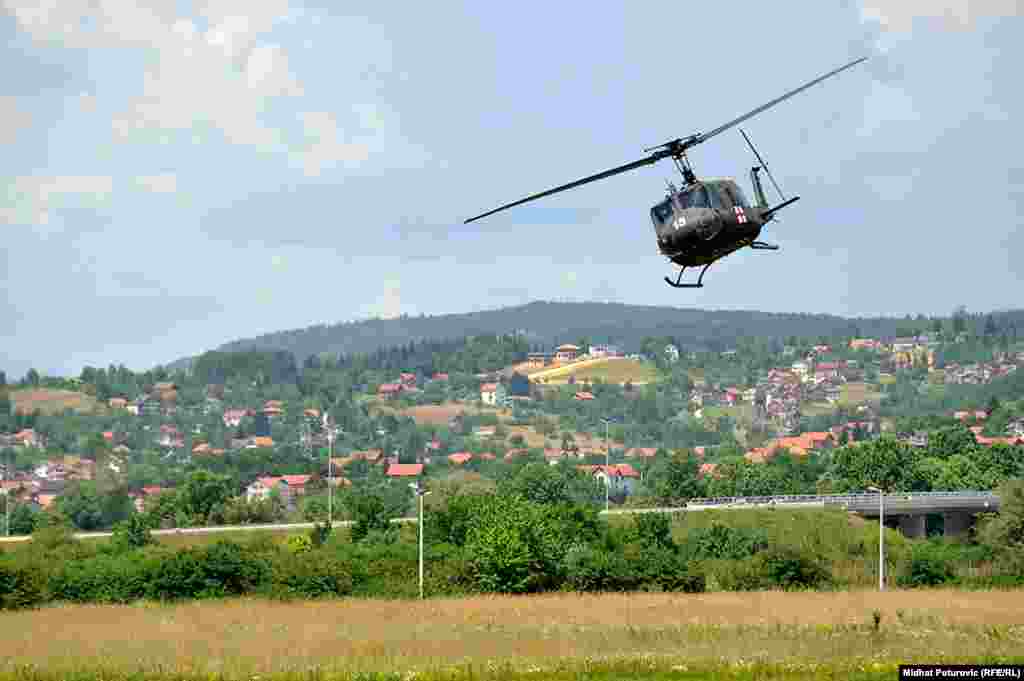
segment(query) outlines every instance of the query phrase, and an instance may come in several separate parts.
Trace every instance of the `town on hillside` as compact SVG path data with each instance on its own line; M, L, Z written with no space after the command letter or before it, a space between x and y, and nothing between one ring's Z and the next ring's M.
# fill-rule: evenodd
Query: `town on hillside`
M681 339L649 338L628 352L613 343L576 342L537 348L518 336L470 337L438 350L413 347L350 357L310 357L299 368L288 354L252 352L249 363L214 352L188 371L134 373L122 367L88 368L75 378L46 377L31 371L21 382L0 387L0 474L6 502L15 507L18 527L29 529L42 513L65 512L84 530L107 526L131 510L157 512L163 525L317 518L331 484L341 495L366 485L439 479L461 470L498 480L531 463L545 463L595 485L595 501L619 504L659 503L685 497L817 492L843 488L844 473L835 452L888 439L933 461L930 486L990 486L999 482L984 471L957 479L944 464L952 454L949 433L958 433L957 446L1017 453L1000 455L1017 461L1024 446L1024 401L1019 400L1024 349L1015 339L926 332L892 338L747 339L722 353L688 348ZM188 484L204 475L223 482L223 501L200 519L184 517L174 506ZM688 466L682 478L667 467ZM798 476L790 467L806 461Z

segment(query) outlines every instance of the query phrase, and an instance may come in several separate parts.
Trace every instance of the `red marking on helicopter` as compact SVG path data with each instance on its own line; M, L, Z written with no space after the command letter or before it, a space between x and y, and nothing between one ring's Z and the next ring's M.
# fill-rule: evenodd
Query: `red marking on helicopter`
M739 223L742 224L746 223L748 220L742 207L736 206L734 210Z

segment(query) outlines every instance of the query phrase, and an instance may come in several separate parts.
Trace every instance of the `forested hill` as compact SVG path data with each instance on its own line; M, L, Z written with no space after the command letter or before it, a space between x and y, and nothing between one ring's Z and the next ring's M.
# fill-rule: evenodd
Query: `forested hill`
M366 320L283 331L228 343L216 349L223 351L266 350L284 350L292 352L299 361L318 353L349 354L375 351L379 348L406 345L411 341L455 339L475 335L522 333L532 345L544 346L586 338L593 342L611 342L628 351L637 351L644 336L671 337L684 348L722 350L732 348L740 337L778 338L858 335L885 337L927 330L929 324L922 318L846 318L834 315L729 311L601 303L533 302L522 306L468 313ZM1000 326L1024 319L1024 313L995 313ZM174 368L190 362L186 358L170 366Z

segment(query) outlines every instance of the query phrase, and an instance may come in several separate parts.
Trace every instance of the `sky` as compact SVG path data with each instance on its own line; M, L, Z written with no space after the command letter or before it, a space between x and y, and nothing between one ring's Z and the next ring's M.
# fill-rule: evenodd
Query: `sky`
M1020 307L1024 264L1024 138L1018 127L1024 105L1018 66L1024 62L1024 0L862 0L779 3L338 3L319 1L0 0L0 281L0 368L16 379L29 369L74 376L85 366L122 364L139 371L260 333L371 317L465 312L541 300L590 300L687 307L860 315L949 314L960 304L975 312ZM643 148L716 126L861 55L869 60L743 124L787 196L802 196L762 233L780 252L742 250L710 268L702 290L673 290L661 278L675 270L658 253L648 213L675 172L668 161L526 205L465 226L462 220L523 196L644 157ZM737 177L750 195L747 173L755 161L734 129L691 151L698 175Z

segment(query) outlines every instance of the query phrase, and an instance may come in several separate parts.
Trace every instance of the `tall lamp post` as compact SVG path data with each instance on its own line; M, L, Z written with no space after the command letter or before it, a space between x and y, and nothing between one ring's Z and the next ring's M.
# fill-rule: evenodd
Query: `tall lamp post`
M884 559L884 492L878 487L874 486L870 486L866 489L870 492L877 492L879 495L879 591L885 591L884 574L885 566Z
M610 423L618 421L615 417L602 417L601 421L605 424L605 438L606 460L605 472L606 498L606 506L605 510L608 514L610 507L610 497L609 493L611 480L610 457L609 428Z
M419 532L419 592L421 601L424 597L424 497L431 493L422 487L420 480L415 483L409 483L409 486L414 490L419 502L419 516L418 520Z
M5 508L5 536L10 537L10 489L4 488L0 490L3 492Z
M323 419L323 424L327 434L329 445L328 470L328 526L332 526L333 516L333 462L334 444L338 430L330 421L329 414L325 411Z

